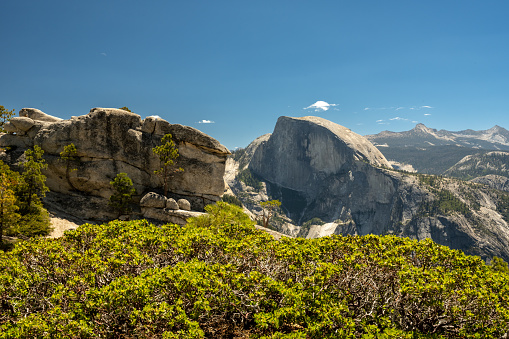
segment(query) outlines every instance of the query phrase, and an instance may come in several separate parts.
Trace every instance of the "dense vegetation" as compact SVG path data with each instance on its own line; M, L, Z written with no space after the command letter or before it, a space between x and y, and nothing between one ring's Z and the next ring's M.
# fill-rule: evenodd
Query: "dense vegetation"
M70 337L89 338L223 338L244 337L305 338L497 338L509 331L509 276L501 270L486 265L479 259L436 244L429 240L419 242L391 236L335 236L311 240L286 238L279 242L255 229L252 222L238 207L221 202L207 207L208 215L190 220L187 226L168 225L157 227L145 221L114 222L104 225L84 225L58 239L37 239L21 242L10 252L0 254L0 338Z
M47 166L42 156L44 152L41 148L36 145L33 149L29 149L24 152L25 161L22 164L22 169L21 173L16 172L11 170L9 166L0 160L0 246L3 246L3 234L24 238L42 235L47 235L51 230L49 215L43 206L42 199L49 190L45 183L47 178L41 173Z

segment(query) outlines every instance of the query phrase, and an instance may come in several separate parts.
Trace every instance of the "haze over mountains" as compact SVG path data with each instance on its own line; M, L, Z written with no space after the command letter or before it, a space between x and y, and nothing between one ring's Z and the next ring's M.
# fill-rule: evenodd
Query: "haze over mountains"
M477 154L482 154L492 151L509 151L509 131L497 125L487 130L474 131L470 129L456 132L429 128L423 124L417 124L412 130L401 132L384 131L378 134L366 136L384 155L394 166L403 169L408 169L410 164L416 172L441 175L466 156Z

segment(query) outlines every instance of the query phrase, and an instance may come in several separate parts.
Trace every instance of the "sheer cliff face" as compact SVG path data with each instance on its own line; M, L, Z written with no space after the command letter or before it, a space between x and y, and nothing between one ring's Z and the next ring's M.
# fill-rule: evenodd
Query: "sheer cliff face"
M393 203L393 195L396 188L393 179L372 166L391 167L383 156L367 139L344 127L318 117L306 117L302 118L280 117L272 134L268 140L260 144L252 158L249 167L255 173L270 182L273 195L279 196L292 218L303 222L316 216L328 221L339 219L349 219L352 205L362 206L363 212L359 213L358 218L375 223L382 222L390 216L390 209L384 208Z
M259 146L250 163L250 167L255 173L272 182L287 188L312 194L316 189L316 185L320 183L324 178L332 175L343 174L349 171L355 162L367 162L375 166L391 167L386 159L368 140L346 128L321 118L315 117L294 118L288 117L280 117L269 140Z

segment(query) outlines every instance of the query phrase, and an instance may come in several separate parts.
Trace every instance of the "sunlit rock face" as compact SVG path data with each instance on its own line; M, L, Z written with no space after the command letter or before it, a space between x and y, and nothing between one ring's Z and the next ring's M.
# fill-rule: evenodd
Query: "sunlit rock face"
M206 204L219 200L224 191L224 182L223 178L228 150L215 139L191 127L170 123L160 118L148 117L144 120L137 114L115 108L94 108L88 114L64 120L48 115L38 110L26 108L20 111L20 118L14 118L9 127L9 133L0 135L0 146L9 148L4 158L12 164L19 163L21 154L28 148L38 145L44 150L44 158L49 166L45 172L48 187L54 192L66 194L83 194L106 199L113 193L110 183L118 173L125 172L131 178L139 195L149 191L160 190L162 185L161 178L154 173L161 163L151 149L159 144L164 134L171 133L179 150L178 165L185 171L175 173L169 184L170 195L176 198L186 198L191 204L193 210L202 210ZM79 159L77 170L72 172L67 181L65 167L59 156L65 146L72 143L76 146Z
M302 221L316 217L329 221L340 219L354 219L360 225L370 221L372 228L390 218L390 208L396 188L395 181L378 167L390 168L390 165L381 153L365 138L344 127L321 118L315 117L294 118L280 117L270 138L259 145L251 160L249 167L253 172L269 182L271 192L281 197L283 204L293 218ZM355 209L358 213L351 215Z

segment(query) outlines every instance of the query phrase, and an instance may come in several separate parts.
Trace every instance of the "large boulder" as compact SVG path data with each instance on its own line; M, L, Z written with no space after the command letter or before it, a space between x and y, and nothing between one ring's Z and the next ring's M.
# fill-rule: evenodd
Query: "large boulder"
M14 131L23 131L23 134L0 134L0 146L12 146L5 158L13 164L19 161L23 151L38 144L44 151L44 157L49 166L44 174L48 177L47 184L51 190L65 194L71 193L80 193L107 199L113 192L110 183L118 173L124 172L131 178L138 195L150 191L162 191L162 178L153 173L160 167L159 158L151 151L155 146L160 145L161 138L168 133L172 135L180 154L176 164L185 171L176 173L169 182L169 195L177 199L184 198L193 202L193 208L200 211L206 205L220 199L225 187L223 177L228 150L215 139L194 128L170 123L158 117L149 117L144 120L137 114L115 108L93 108L88 114L65 120L54 117L35 109L25 108L20 111L20 118L14 118L11 124ZM76 171L72 171L67 179L65 167L60 159L60 154L65 146L72 143L76 146L79 160Z
M51 122L58 122L63 120L63 119L49 115L37 109L33 108L24 108L20 110L19 115L21 117L26 117L30 118L35 121Z
M166 199L163 195L152 192L150 192L141 198L140 202L140 206L143 207L166 208Z

